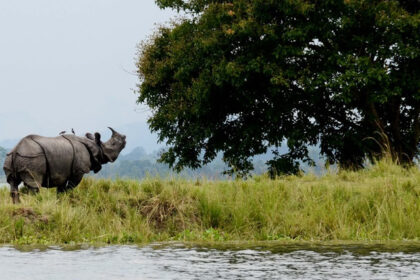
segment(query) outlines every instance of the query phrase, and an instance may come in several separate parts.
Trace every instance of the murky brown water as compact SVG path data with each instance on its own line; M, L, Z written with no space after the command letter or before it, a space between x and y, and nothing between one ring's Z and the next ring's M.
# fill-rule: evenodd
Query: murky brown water
M0 279L122 279L126 280L133 279L359 279L420 279L420 246L407 246L400 248L392 248L369 246L310 246L284 245L252 246L246 249L229 245L213 248L207 248L202 246L168 245L155 244L146 247L126 246L114 246L99 248L79 248L71 250L58 248L36 249L5 247L0 247Z

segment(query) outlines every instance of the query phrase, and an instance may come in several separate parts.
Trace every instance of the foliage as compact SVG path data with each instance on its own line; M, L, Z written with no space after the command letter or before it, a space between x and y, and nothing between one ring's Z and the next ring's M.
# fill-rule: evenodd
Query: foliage
M140 80L138 101L148 104L153 113L148 125L170 146L160 159L178 170L187 166L196 168L213 160L219 152L223 152L225 160L232 170L244 174L253 168L249 158L271 149L276 150L287 139L288 153L273 158L269 163L271 170L283 172L285 167L297 171L297 159L311 163L307 146L319 144L323 155L332 163L336 162L345 167L360 167L366 157L380 158L384 149L400 162L410 162L417 156L420 133L420 67L420 15L417 1L380 1L350 0L332 1L298 0L279 1L275 0L156 0L161 8L172 8L186 12L187 16L167 27L161 27L150 39L141 45L137 64Z
M84 179L79 187L57 198L54 190L44 189L37 195L21 194L21 205L12 205L8 189L0 189L0 243L15 244L78 244L82 243L117 244L142 243L158 241L207 241L211 242L230 241L263 241L267 240L298 241L351 241L364 242L376 240L382 242L392 240L420 242L420 172L418 168L404 169L391 163L381 162L364 171L344 171L337 174L327 173L322 178L311 175L279 177L273 181L261 175L248 180L218 181L170 179L166 180L151 178L142 181L124 180L95 180L91 178Z

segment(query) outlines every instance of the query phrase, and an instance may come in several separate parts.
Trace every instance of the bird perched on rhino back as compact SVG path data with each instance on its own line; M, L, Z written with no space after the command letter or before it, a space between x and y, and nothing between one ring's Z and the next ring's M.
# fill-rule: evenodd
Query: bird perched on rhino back
M3 168L6 175L7 181L10 185L13 204L20 202L18 188L19 184L23 182L25 186L38 192L41 186L48 188L57 187L57 193L63 192L78 186L84 175L92 171L96 173L100 171L102 165L111 162L115 161L126 144L126 136L119 133L113 129L109 128L112 132L111 138L105 142L101 142L101 136L98 132L93 135L87 132L86 137L80 137L73 134L64 134L57 137L46 137L35 135L29 135L23 138L13 149L7 156Z

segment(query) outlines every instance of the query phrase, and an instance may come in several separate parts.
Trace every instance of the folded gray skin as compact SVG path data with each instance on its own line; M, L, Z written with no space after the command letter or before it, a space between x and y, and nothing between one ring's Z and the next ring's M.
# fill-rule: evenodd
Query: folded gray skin
M30 135L23 138L7 156L3 168L5 172L7 180L11 187L12 198L14 203L19 202L18 185L23 181L25 185L38 191L41 186L49 188L52 187L57 187L57 191L60 192L76 187L80 182L84 174L94 171L96 173L100 171L102 164L115 161L121 151L126 146L125 136L110 128L112 132L112 137L106 142L101 142L101 137L99 133L95 133L95 136L89 133L85 137L81 137L71 134L62 135L57 137L46 137L35 135Z

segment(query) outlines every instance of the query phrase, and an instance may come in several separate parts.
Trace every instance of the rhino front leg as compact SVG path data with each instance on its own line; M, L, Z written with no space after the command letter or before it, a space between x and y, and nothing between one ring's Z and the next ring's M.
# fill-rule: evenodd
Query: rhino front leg
M75 174L69 179L68 184L68 189L72 189L78 186L80 183L82 179L84 174L82 173L78 173L76 174Z
M69 178L67 182L64 185L57 187L57 194L59 194L65 192L74 188L80 183L82 179L84 174L83 173L81 174L76 174Z
M57 197L61 194L65 192L66 192L66 185L61 185L63 186L58 186L56 190L57 194Z

